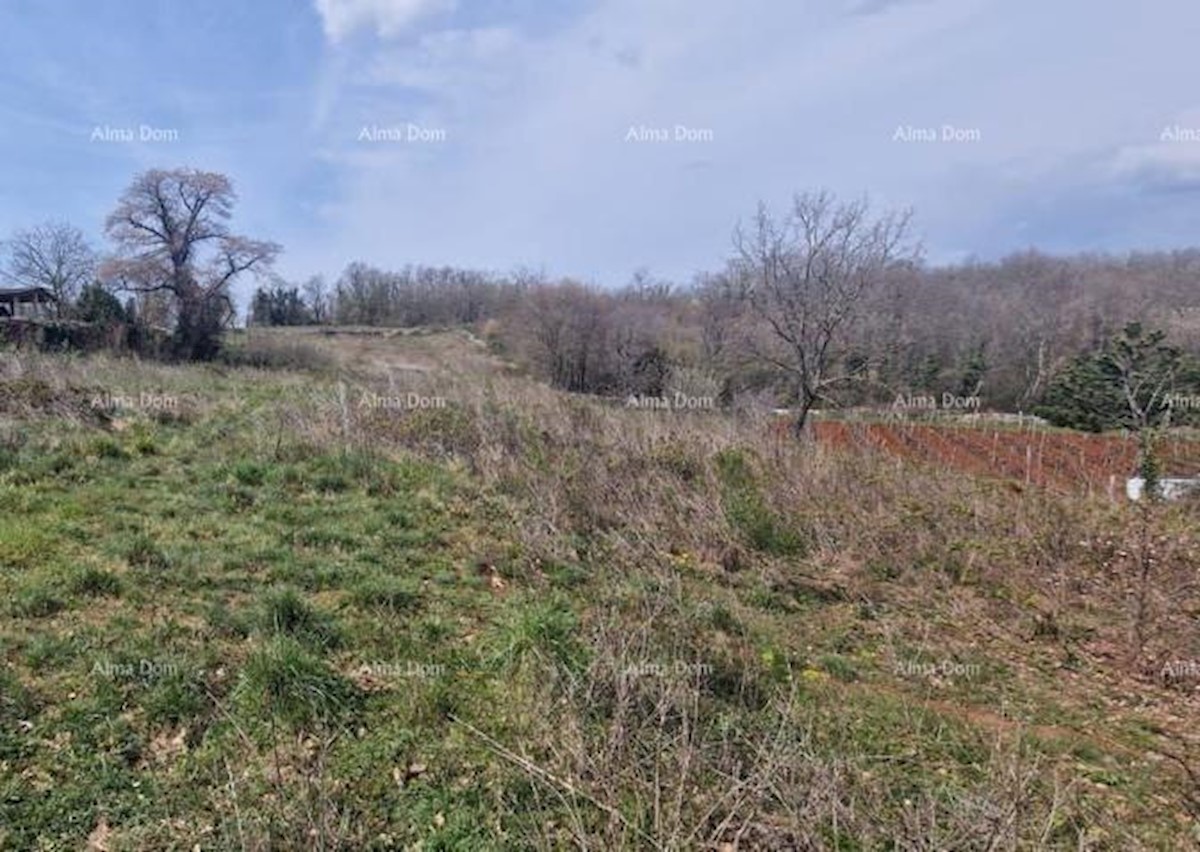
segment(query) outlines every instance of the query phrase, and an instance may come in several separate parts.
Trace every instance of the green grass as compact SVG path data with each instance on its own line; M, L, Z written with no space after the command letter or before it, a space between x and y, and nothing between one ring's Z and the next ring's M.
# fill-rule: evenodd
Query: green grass
M745 453L736 450L722 452L716 460L722 486L723 503L729 523L740 533L749 546L764 553L782 556L803 556L810 550L809 538L794 522L790 522L768 506L761 492L750 460Z
M334 648L340 642L340 632L333 617L313 606L294 589L283 587L267 591L261 598L258 625L261 632L268 636L287 636L302 644L321 650Z
M1018 644L1034 666L957 615L974 594L1001 619L1028 617L987 567L1019 564L1033 547L1002 522L907 493L891 501L891 523L839 509L782 500L776 473L751 446L701 450L684 439L606 444L597 411L571 400L559 412L589 438L570 448L520 405L500 405L488 424L466 406L419 413L348 444L313 396L335 387L327 373L116 365L107 384L167 391L196 403L168 418L138 417L123 428L45 419L0 445L0 849L82 848L99 823L111 827L114 848L576 848L582 831L590 848L648 848L647 835L696 849L715 824L682 842L706 813L721 813L735 787L760 834L802 812L808 844L841 849L893 848L898 825L937 848L955 845L949 825L986 824L987 814L1009 806L1010 779L1034 773L1018 812L1048 821L1055 774L1092 785L1062 791L1051 845L1076 848L1081 826L1102 824L1112 849L1130 836L1102 816L1119 804L1131 829L1168 846L1186 835L1187 823L1162 820L1159 794L1180 805L1178 789L1156 783L1161 766L1127 759L1109 740L1145 747L1146 729L1114 720L1113 705L1093 696L1090 663L1074 665L1082 685L1065 694L1052 645ZM970 664L970 679L896 674L894 659ZM1083 739L1069 743L1021 729L1068 719ZM608 469L642 488L626 507L601 477ZM799 835L757 836L761 848L802 845ZM477 447L511 445L504 469ZM737 547L738 570L723 572L718 553ZM332 430L284 428L306 417Z
M357 696L352 684L332 670L323 657L312 651L300 642L288 636L278 636L268 641L247 659L232 697L248 721L258 723L277 720L296 726L334 724L353 709Z

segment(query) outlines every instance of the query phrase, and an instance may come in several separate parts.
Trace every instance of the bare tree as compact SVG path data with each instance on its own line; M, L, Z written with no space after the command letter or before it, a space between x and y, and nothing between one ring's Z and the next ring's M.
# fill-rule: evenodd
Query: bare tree
M77 298L81 288L92 281L96 267L96 255L80 230L65 222L48 222L30 229L17 231L8 242L8 274L24 285L45 287L53 293L57 301L58 316Z
M314 323L321 325L330 322L332 313L331 306L332 300L329 287L322 275L313 275L303 284L303 294Z
M723 363L735 340L736 326L743 312L745 299L734 277L726 273L698 276L693 286L693 293L698 306L697 319L700 335L701 358L706 367L728 366Z
M104 264L103 274L127 290L139 293L167 293L174 305L176 354L182 358L211 359L219 348L220 333L235 317L229 286L242 273L259 274L269 267L280 250L279 245L232 234L227 224L236 198L231 182L225 175L192 169L154 170L137 175L106 222L106 233L116 246L116 254Z
M653 302L666 302L672 294L673 287L672 282L654 277L647 267L639 267L633 273L629 282L622 293L623 297L630 300Z
M901 212L872 217L866 201L839 203L827 192L797 195L787 216L776 222L761 204L749 235L739 226L735 236L735 272L741 277L749 305L765 331L753 341L755 355L787 375L800 407L793 428L801 435L812 407L835 385L864 374L866 364L860 359L850 366L840 360L839 344L863 301L895 267L919 260L919 249L907 244L910 213Z
M615 355L610 349L613 337L613 306L611 298L593 288L571 280L564 280L553 283L530 283L517 321L525 331L527 350L554 387L569 391L583 393L609 392L616 380Z
M529 285L526 298L523 324L528 330L535 346L536 356L553 385L562 388L570 388L572 372L570 352L572 319L568 293L565 288L552 286L540 281Z

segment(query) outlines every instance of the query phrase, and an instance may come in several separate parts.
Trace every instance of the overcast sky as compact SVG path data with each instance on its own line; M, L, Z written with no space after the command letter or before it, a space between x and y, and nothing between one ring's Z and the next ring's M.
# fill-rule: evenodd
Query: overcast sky
M413 262L472 266L504 271L520 264L603 284L623 284L638 266L677 281L718 266L729 253L731 230L761 200L779 206L796 190L825 187L845 197L867 194L878 207L912 207L930 261L993 257L1033 245L1052 251L1179 247L1200 243L1200 106L1194 57L1200 38L1200 5L1193 0L821 0L254 0L0 0L0 234L47 219L67 219L102 243L102 220L134 173L150 167L194 166L228 173L240 194L236 230L284 244L279 270L290 277L338 273L352 259L387 267Z

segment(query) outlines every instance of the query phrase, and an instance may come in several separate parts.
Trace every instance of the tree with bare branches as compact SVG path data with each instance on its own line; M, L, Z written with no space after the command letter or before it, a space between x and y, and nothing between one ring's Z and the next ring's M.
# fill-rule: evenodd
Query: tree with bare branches
M312 320L315 324L324 324L330 321L332 312L331 305L332 299L329 287L322 275L313 275L307 279L302 288L304 299L311 314Z
M551 284L545 283L534 286L528 291L523 323L529 331L536 353L535 357L554 386L568 391L585 393L597 391L607 383L606 345L610 330L610 307L601 294L582 284L568 280Z
M177 357L202 360L212 359L219 349L221 332L235 317L229 288L241 274L261 274L268 269L281 249L277 244L232 234L228 225L236 198L231 181L223 174L192 169L153 170L138 174L106 221L106 234L115 243L116 252L103 266L102 274L125 289L142 294L167 293L175 317L174 347Z
M24 285L45 287L55 295L58 315L62 316L79 294L82 288L92 282L96 267L96 254L79 229L64 222L48 222L29 229L17 231L6 244L7 254L6 272L14 279Z
M788 376L798 408L793 431L802 435L810 411L836 385L865 375L869 364L863 359L845 359L839 350L844 334L869 294L895 269L919 262L919 248L909 243L910 212L890 212L874 218L866 201L839 202L828 192L795 195L789 214L777 220L761 204L749 233L739 226L735 236L734 274L740 279L749 306L762 332L750 336L755 356Z

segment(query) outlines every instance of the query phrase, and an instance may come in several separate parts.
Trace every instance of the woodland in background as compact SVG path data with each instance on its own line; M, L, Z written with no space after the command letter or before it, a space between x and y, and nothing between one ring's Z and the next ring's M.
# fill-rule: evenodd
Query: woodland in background
M1093 430L1191 424L1200 416L1200 250L1055 257L1030 250L996 261L929 266L908 238L908 212L873 214L865 201L840 202L826 192L799 194L779 218L760 208L747 227L738 226L726 267L684 283L660 280L641 270L617 290L522 269L507 275L450 267L409 266L392 271L352 262L332 286L317 276L301 284L286 282L271 270L281 246L235 233L229 224L237 194L223 174L188 169L154 169L136 176L104 224L113 251L101 257L74 226L57 222L18 232L5 244L3 269L14 283L45 288L56 296L57 319L36 326L43 347L78 348L77 338L174 361L237 357L222 336L236 322L232 283L242 278L258 278L247 321L252 324L475 328L496 351L566 392L685 401L694 407L746 406L793 408L798 431L810 410L853 408L1027 412L1041 414L1055 424ZM29 332L30 324L9 323L2 331Z
M931 268L914 262L897 267L864 301L832 357L861 369L854 380L829 393L831 407L891 406L901 397L977 396L980 410L1038 412L1069 425L1096 430L1121 426L1128 406L1114 397L1112 383L1096 391L1090 412L1072 410L1063 394L1083 381L1132 322L1177 351L1172 393L1179 396L1198 392L1194 356L1200 352L1200 249L1170 252L1054 257L1031 250L1000 260ZM712 396L718 404L794 405L797 398L785 375L751 354L758 329L735 265L681 286L638 272L628 285L613 291L524 271L508 276L451 268L408 267L395 273L355 262L331 288L312 280L304 288L281 286L258 290L250 321L261 324L301 324L326 321L349 325L420 326L478 325L493 347L565 391L616 396ZM1172 423L1194 421L1195 407L1177 407Z

